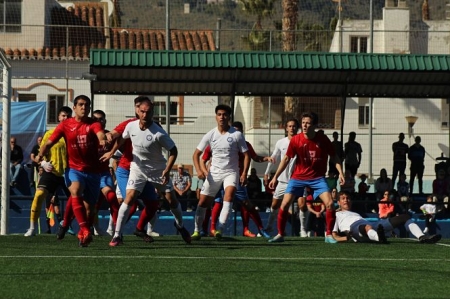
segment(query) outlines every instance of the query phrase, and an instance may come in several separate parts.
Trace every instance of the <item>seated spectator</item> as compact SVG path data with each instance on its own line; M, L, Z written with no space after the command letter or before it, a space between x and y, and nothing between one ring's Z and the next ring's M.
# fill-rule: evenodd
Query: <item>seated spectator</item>
M308 189L306 199L306 204L308 211L307 221L306 227L307 235L308 237L317 236L324 236L325 226L325 219L323 214L325 211L325 206L323 202L318 198L314 199L311 191L309 187L305 188Z
M346 169L344 173L345 177L345 182L342 186L341 184L341 191L345 191L351 194L353 194L355 191L355 180L350 171L351 170Z
M191 187L192 182L190 174L188 172L184 171L184 165L182 164L178 164L177 168L177 172L174 174L172 179L174 187L175 192L178 200L180 201L181 205L186 207L185 210L189 210L192 211L191 203L188 201L191 191L190 189Z
M11 136L10 143L11 150L10 155L10 178L11 180L10 185L14 187L18 184L17 182L20 172L22 168L22 164L24 156L23 157L23 152L22 148L18 145L16 143L16 138Z
M258 201L263 199L262 188L262 183L260 179L257 174L257 172L255 168L251 168L251 171L249 177L248 175L247 184L247 190L248 196L252 201L257 202L259 207L260 202L261 201Z
M433 204L434 200L434 196L433 195L429 195L428 197L427 195L427 203L423 204L420 208L420 209L423 213L425 218L426 227L422 233L426 234L431 230L433 230L432 225L435 221L436 210L436 206L437 205Z
M441 202L448 201L448 195L449 189L448 182L446 178L446 175L445 170L441 169L437 171L437 176L432 185L432 192L434 196L436 196L438 202L443 203ZM437 212L439 212L443 210L443 205L438 205L437 207L436 205Z
M361 174L360 176L360 180L361 180L359 184L358 185L358 193L360 200L365 200L367 195L368 190L369 192L370 187L366 182L367 177L365 174Z
M400 201L405 209L408 209L408 212L412 212L411 208L411 204L406 204L406 202L410 202L409 188L409 184L406 180L406 174L400 174L398 183L397 184L397 195L400 200Z
M385 191L382 198L380 199L379 206L379 217L380 219L384 219L389 218L394 216L395 206L393 202L392 203L393 197L391 191Z
M376 180L375 185L377 199L380 200L384 195L385 191L391 191L393 188L392 184L392 180L387 176L387 172L385 168L384 168L380 170L380 177Z

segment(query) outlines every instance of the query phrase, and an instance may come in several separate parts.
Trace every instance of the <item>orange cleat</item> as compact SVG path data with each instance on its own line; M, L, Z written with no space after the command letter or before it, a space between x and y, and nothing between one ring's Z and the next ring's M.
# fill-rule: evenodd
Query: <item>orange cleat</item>
M245 230L243 234L243 236L251 238L255 238L257 236L254 234L249 230Z

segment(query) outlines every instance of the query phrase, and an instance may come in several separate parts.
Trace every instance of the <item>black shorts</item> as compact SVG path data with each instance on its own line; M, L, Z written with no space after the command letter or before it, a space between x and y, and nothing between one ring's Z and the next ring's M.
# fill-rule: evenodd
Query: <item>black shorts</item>
M58 187L62 188L64 192L67 196L71 196L65 184L65 182L64 177L60 177L51 172L44 172L39 180L38 186L36 187L45 189L50 193L48 194L53 194L57 191Z

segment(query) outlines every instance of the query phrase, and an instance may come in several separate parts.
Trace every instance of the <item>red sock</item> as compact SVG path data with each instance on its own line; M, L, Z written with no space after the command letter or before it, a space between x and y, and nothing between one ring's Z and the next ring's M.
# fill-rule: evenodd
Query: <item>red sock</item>
M207 233L208 231L208 226L211 216L211 208L207 208L205 215L205 217L202 224L202 230Z
M120 208L115 192L111 190L109 190L106 195L106 199L108 203L109 203L111 216L113 220L114 225L115 225L117 220L119 208Z
M249 213L246 208L242 205L241 206L241 214L243 226L243 232L247 231L249 228Z
M73 212L78 223L81 229L82 228L88 228L88 224L86 210L83 201L84 200L80 197L72 197L72 204Z
M131 206L129 211L129 215L127 221L125 222L128 222L129 221L136 211L138 206L137 201L138 200L134 200L134 202Z
M254 205L250 211L248 211L250 217L254 222L257 226L259 230L263 229L263 226L261 218L259 212L255 209Z
M326 235L331 235L333 230L336 218L335 211L336 210L331 209L327 209L326 212Z
M74 217L74 215L72 205L72 196L69 196L69 197L66 204L63 221L63 227L66 227L70 225L72 220Z
M145 207L141 213L141 214L136 227L139 230L144 230L147 224L152 218L155 214L159 207L159 202L155 200L146 200L145 202L144 200Z
M222 209L223 204L222 203L218 203L216 202L213 207L212 209L211 216L211 230L216 230L216 223L220 215L220 213Z
M277 222L278 234L281 234L279 235L284 236L285 234L285 230L286 224L290 214L288 209L284 210L281 208L280 207L278 214Z

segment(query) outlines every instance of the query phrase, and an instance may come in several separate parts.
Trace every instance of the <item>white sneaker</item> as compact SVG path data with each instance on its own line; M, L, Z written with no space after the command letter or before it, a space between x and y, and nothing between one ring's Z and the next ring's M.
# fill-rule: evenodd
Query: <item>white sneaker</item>
M313 232L311 231L309 231L308 230L307 235L308 238L313 237Z
M424 234L427 234L428 232L428 227L426 227L423 231Z
M304 230L300 230L300 237L304 238L308 237L307 232Z
M24 235L25 237L29 237L36 236L35 230L33 229L28 229Z
M147 234L152 237L160 237L161 235L157 232L151 231L149 232L148 230Z
M113 236L114 234L114 230L110 229L109 228L106 232L108 235Z

